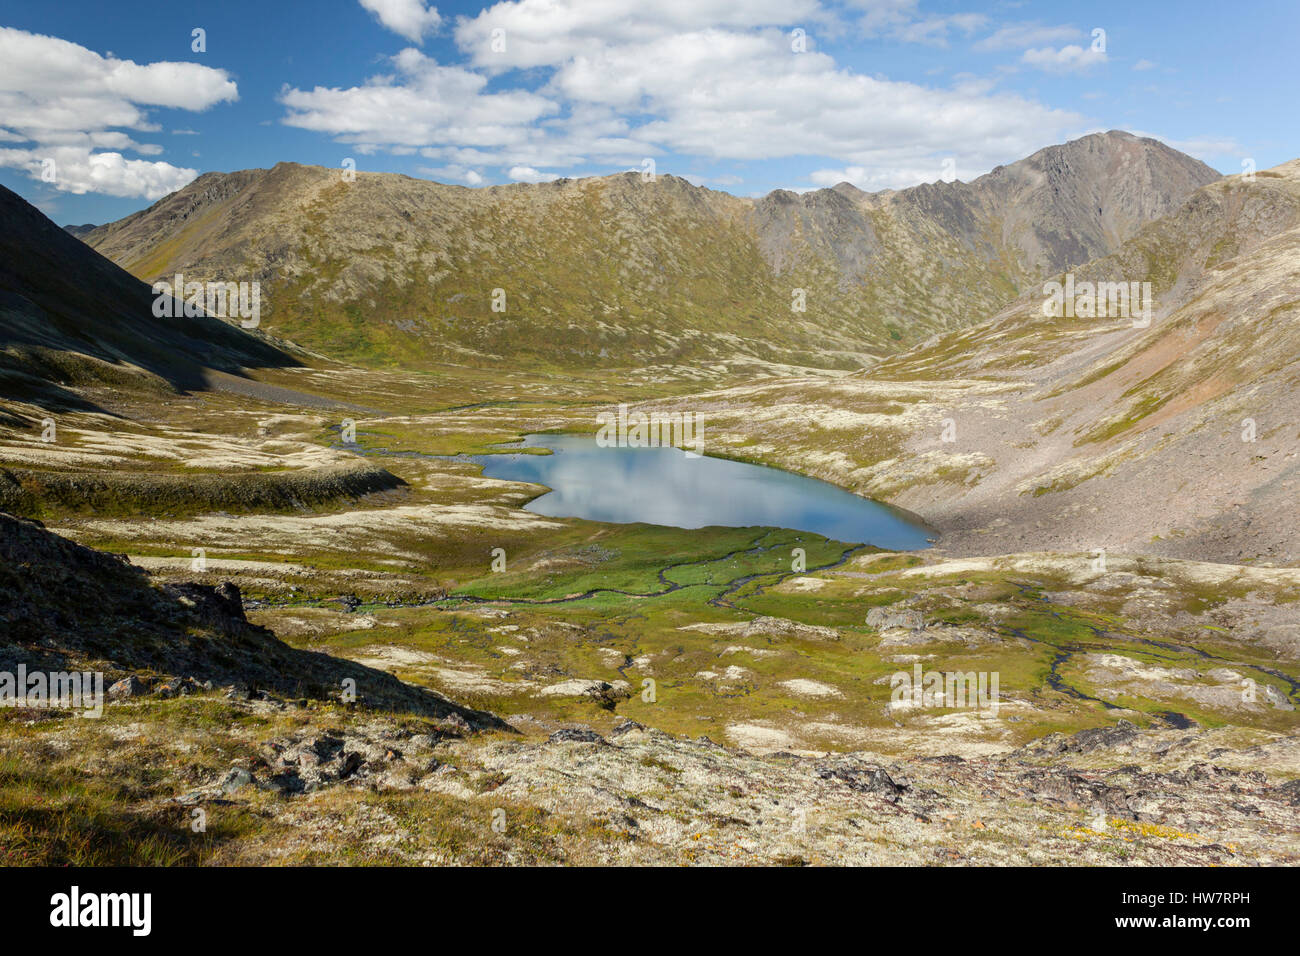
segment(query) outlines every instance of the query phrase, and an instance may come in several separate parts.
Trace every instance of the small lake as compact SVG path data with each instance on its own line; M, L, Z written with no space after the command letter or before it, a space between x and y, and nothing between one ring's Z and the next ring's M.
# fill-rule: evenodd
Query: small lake
M677 448L600 447L592 435L533 434L524 437L522 446L552 449L553 454L501 454L474 456L486 477L539 484L554 489L526 505L526 511L553 517L573 517L612 523L640 522L684 528L769 526L811 532L846 543L869 544L891 550L912 550L927 547L934 534L916 519L885 505L855 495L826 482L767 467L712 457L689 458Z

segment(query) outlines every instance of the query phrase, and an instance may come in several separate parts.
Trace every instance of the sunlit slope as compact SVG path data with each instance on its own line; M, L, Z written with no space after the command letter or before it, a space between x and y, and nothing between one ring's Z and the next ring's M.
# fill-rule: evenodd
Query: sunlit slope
M262 280L270 330L342 359L409 367L448 362L486 366L637 367L654 363L767 362L828 368L855 369L941 330L964 327L997 310L1044 273L1112 250L1144 222L1177 207L1194 188L1218 177L1211 169L1152 140L1108 132L1049 149L969 183L938 183L897 192L865 194L846 184L801 195L781 190L755 201L703 188L667 174L646 182L639 174L469 190L391 174L356 173L290 164L229 174L207 174L149 209L90 233L86 241L144 279L171 275Z
M1044 294L1030 294L985 323L942 338L881 365L875 372L882 379L917 381L959 378L993 379L1016 387L1012 397L993 403L974 400L947 410L957 429L951 451L978 454L987 460L961 489L916 488L901 499L979 526L1013 506L1042 520L1054 514L1061 543L1137 546L1230 559L1258 557L1290 563L1300 559L1294 501L1300 486L1297 410L1300 396L1300 160L1258 173L1252 182L1237 176L1202 188L1175 214L1146 227L1116 253L1073 270L1075 281L1149 283L1155 301L1149 328L1141 328L1141 317L1054 318L1043 315ZM910 441L914 451L935 443L919 433Z

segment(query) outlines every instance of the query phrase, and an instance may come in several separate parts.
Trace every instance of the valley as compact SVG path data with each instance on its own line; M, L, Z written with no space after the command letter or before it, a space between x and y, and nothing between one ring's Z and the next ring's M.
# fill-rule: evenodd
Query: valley
M564 287L552 248L530 248L448 186L444 252L401 225L417 181L381 178L350 193L305 166L206 178L85 240L143 280L175 272L216 279L224 256L266 279L261 326L224 351L233 323L200 328L186 338L185 377L92 340L94 321L61 341L8 339L0 417L0 508L24 519L7 532L6 572L18 579L0 622L59 621L54 634L33 627L3 653L95 665L115 681L137 679L93 726L55 711L2 709L0 839L19 862L314 863L987 863L1293 864L1300 859L1300 571L1295 410L1300 161L1239 181L1181 182L1187 195L1057 246L1034 238L960 254L973 271L1016 248L1014 270L919 301L900 341L878 320L886 292L850 296L812 253L849 201L897 231L915 197L771 196L745 214L787 224L799 265L777 275L743 228L729 198L665 178L655 187L696 209L703 226L659 212L623 275L608 261ZM697 416L705 456L776 467L906 511L934 529L934 546L900 550L773 526L687 528L553 516L525 510L544 486L485 477L481 461L532 435L592 435L621 403L652 414ZM234 584L241 609L228 634L267 634L317 667L347 666L357 696L286 671L284 686L205 671L97 640L85 600L40 585L64 577L21 543L40 531L122 559L155 590ZM834 310L759 320L704 296L707 274L663 297L646 290L718 244L752 266L754 287L788 310L787 281L836 296ZM1043 314L1042 282L1066 268L1082 280L1151 282L1157 301L1151 325ZM619 179L502 188L583 250L577 229L629 184ZM941 675L997 674L997 709L912 706L895 689L915 668ZM0 319L24 329L63 300L33 291L51 278L12 262ZM580 329L574 317L603 278L669 317L617 313ZM190 634L214 627L193 594L162 615ZM525 316L491 317L487 291L502 286L530 306ZM261 236L247 231L283 218L303 187L317 213ZM58 838L41 844L26 829L47 803L61 807ZM374 261L455 272L429 284L368 268ZM183 831L194 806L214 822L202 840ZM351 207L383 199L398 211L378 219ZM985 303L987 318L958 322L943 317ZM103 276L149 305L121 270ZM122 839L85 840L72 819ZM478 283L483 315L456 297ZM392 253L366 244L392 226ZM433 323L452 305L474 321ZM482 261L511 264L505 278L480 271ZM344 234L326 225L332 215L358 223ZM64 256L93 255L69 235ZM301 227L301 249L274 244ZM493 246L471 257L467 235Z

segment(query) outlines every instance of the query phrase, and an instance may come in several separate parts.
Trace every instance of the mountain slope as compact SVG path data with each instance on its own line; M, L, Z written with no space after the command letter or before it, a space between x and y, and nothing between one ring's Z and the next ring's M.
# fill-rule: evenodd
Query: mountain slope
M90 232L85 241L141 277L262 280L272 329L303 344L348 360L407 366L447 361L486 366L521 363L559 367L750 361L853 369L937 331L967 326L1016 296L1028 283L1077 259L1108 253L1146 220L1176 208L1193 189L1218 177L1213 170L1154 141L1108 132L1049 149L969 183L937 183L899 192L866 195L846 185L801 195L780 190L756 201L704 189L667 174L648 184L636 174L472 190L387 174L359 173L348 183L339 171L281 163L273 169L206 175L140 213ZM800 289L807 310L795 311Z
M238 588L226 581L216 587L191 582L159 584L124 558L84 547L45 529L42 524L0 513L0 659L11 672L16 662L56 670L108 665L110 683L121 672L151 673L194 686L206 680L326 698L337 697L345 679L351 678L364 700L387 709L440 716L456 715L474 727L506 727L493 715L461 707L428 690L405 684L386 673L325 654L300 650L283 643L271 631L247 622Z
M1028 295L988 321L883 363L875 372L884 380L985 379L1012 385L1015 397L992 402L976 398L947 412L956 422L957 441L941 451L982 455L987 461L964 487L919 486L898 495L897 502L949 523L959 534L981 528L980 547L998 547L1003 533L990 529L1012 509L1020 522L1050 523L1050 541L1087 548L1120 547L1227 560L1300 561L1300 528L1294 520L1294 501L1300 489L1300 271L1300 164L1300 159L1257 174L1253 183L1236 176L1199 189L1177 213L1149 225L1115 253L1074 270L1074 282L1149 282L1156 299L1150 327L1143 330L1124 318L1054 318L1043 315L1043 291ZM937 450L930 437L911 442L914 455Z
M922 330L961 328L992 313L1037 280L1071 265L1109 254L1146 223L1175 211L1192 191L1220 177L1209 167L1158 142L1114 131L1043 149L1022 161L996 169L972 182L932 183L905 190L866 194L846 183L800 197L779 191L757 202L758 235L768 258L780 271L797 271L801 263L838 263L842 275L860 281L858 308L906 341L926 337Z
M257 337L218 319L206 317L164 319L154 318L152 289L52 222L16 194L0 186L0 397L46 403L80 403L65 387L92 381L148 387L200 388L209 369L238 372L241 367L293 365L296 360Z

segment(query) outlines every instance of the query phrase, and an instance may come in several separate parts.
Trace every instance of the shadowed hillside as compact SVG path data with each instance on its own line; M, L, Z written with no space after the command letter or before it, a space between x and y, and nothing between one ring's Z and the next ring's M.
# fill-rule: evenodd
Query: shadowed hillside
M110 678L129 672L152 680L240 685L320 698L338 698L345 679L354 680L357 696L374 706L435 716L459 715L473 726L501 728L506 725L491 715L461 708L427 690L404 684L386 673L333 657L290 648L267 629L246 621L238 589L227 582L217 586L187 583L154 585L146 574L120 557L86 548L45 530L42 524L0 513L0 657L8 671L18 662L58 670L92 666L109 669Z
M206 369L237 373L243 367L286 367L298 362L257 336L212 317L154 318L152 289L59 227L16 194L0 186L0 397L33 402L50 409L64 403L76 407L85 404L66 387L98 382L120 387L184 389L202 387Z

